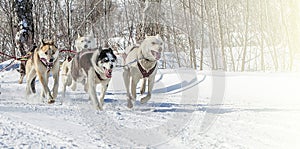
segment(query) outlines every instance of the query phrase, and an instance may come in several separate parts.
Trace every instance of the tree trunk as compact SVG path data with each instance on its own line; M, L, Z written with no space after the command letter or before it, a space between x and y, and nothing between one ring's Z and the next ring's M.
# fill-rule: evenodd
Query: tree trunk
M179 51L177 49L177 44L176 37L177 39L175 31L174 16L172 2L171 0L169 2L171 11L171 15L172 19L171 17L172 21L172 29L174 44L173 48L174 46L175 51L174 51L176 55L176 59L178 64L178 67L181 67L181 64L179 56Z
M200 53L201 51L200 56L200 70L203 70L203 61L204 45L204 37L205 39L204 32L204 7L205 3L204 0L201 0L201 22L202 20L201 25L201 46Z
M227 70L234 71L236 71L235 66L235 60L233 52L233 40L232 40L233 38L231 34L230 35L229 21L224 21L224 29L227 30L223 32L226 32L223 34L226 34L227 40L227 42L226 40L229 49L231 64L232 65L231 70L227 67ZM230 3L227 0L223 2L227 5L224 5L224 10L229 10L228 3ZM226 11L225 13L224 11L225 18L230 18L229 15L230 12Z
M219 32L221 44L222 60L223 66L223 70L226 71L227 71L227 65L225 52L224 43L223 31L222 20L220 11L219 0L217 0L217 5L216 3L217 7L218 20L219 28Z
M273 38L274 34L273 36L273 31L269 29L268 30L268 34L272 35L271 36L271 39L267 40L269 41L268 43L269 47L271 46L273 51L271 51L271 54L275 69L275 71L278 71L279 69L279 61L278 63L279 59L278 61L277 51ZM264 0L265 6L266 20L266 24L272 24L271 20L270 22L270 17L267 15L270 13L269 8L271 2L267 0Z
M249 20L249 0L247 0L246 7L246 17L245 24L246 28L245 26L244 41L244 46L243 50L244 49L243 53L242 62L242 66L241 71L245 71L245 67L246 59L247 52L248 36Z
M162 24L160 23L161 13L161 0L154 1L150 0L144 0L146 1L141 1L143 2L145 7L143 11L143 21L137 25L137 29L136 38L137 43L138 43L142 42L145 38L145 35L152 36L159 34L162 36L163 28Z
M195 41L194 36L195 38L193 31L194 25L193 12L191 2L191 0L188 0L189 14L189 25L185 24L187 25L188 33L189 38L188 36L190 50L190 54L191 68L196 69L197 67L196 68L196 63L195 46ZM186 22L188 22L187 20Z
M71 49L72 41L72 16L71 11L72 13L71 8L72 4L72 0L68 0L66 1L67 9L67 18L68 24L67 22L68 32L67 30L68 38L67 36L68 40L68 44L67 48L70 49Z
M260 30L260 35L261 39L260 37L261 42L260 40L261 55L261 70L264 71L265 71L264 56L264 39L265 39L264 35L264 31L263 27L264 23L263 20L264 22L263 16L263 12L266 12L264 11L263 11L262 0L259 0L260 12L260 28L259 26Z
M17 50L20 52L20 56L25 56L27 52L29 52L32 48L34 40L34 27L33 22L32 9L33 5L32 4L32 0L21 0L23 1L18 0L14 0L13 4L15 19L14 17L15 31L15 41ZM19 82L21 84L25 75L25 61L22 61L19 72L21 73L21 76Z
M211 66L212 70L215 70L217 68L217 64L216 64L214 56L215 56L214 51L213 38L212 36L214 32L213 27L213 25L210 17L212 16L209 15L209 11L206 4L204 7L206 12L208 24L209 34L208 33L209 43L210 52L211 62Z
M288 68L286 68L290 70L290 71L292 70L293 60L293 52L290 40L290 36L287 23L285 17L285 15L283 11L284 8L282 0L280 0L280 14L283 27L286 35L287 45L288 51L290 56ZM285 60L284 63L286 63ZM285 56L285 53L284 54Z

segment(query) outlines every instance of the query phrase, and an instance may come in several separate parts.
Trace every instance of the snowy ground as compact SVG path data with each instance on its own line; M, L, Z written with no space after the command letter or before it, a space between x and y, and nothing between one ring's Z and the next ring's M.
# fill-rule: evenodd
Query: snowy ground
M128 147L135 148L139 147L162 148L293 148L300 147L300 94L299 90L300 74L295 73L291 74L285 73L276 74L268 73L242 73L196 72L184 69L174 70L160 70L156 78L155 93L149 103L142 105L137 101L133 110L126 108L126 100L122 76L122 69L116 69L107 94L105 98L105 111L99 111L93 110L83 87L79 85L77 91L73 92L68 89L66 99L62 98L60 94L56 103L51 105L42 102L38 95L25 100L25 84L17 84L19 74L15 70L0 72L1 93L0 98L0 148L121 148ZM39 82L37 92L41 90Z

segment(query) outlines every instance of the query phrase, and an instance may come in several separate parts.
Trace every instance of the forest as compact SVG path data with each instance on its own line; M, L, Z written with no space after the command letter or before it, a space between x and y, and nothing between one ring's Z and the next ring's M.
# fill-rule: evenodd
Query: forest
M128 45L140 43L146 35L161 34L166 44L164 52L164 65L169 68L184 67L200 70L247 71L267 71L278 72L295 70L299 61L300 20L299 0L42 0L1 0L0 5L0 52L12 56L18 56L20 51L15 39L20 21L18 17L17 3L23 3L28 6L24 14L31 16L32 22L30 27L32 44L38 43L43 39L54 39L60 49L74 50L74 41L79 34L84 35L92 30L99 46L107 44L121 51ZM0 55L0 63L8 59L6 55Z

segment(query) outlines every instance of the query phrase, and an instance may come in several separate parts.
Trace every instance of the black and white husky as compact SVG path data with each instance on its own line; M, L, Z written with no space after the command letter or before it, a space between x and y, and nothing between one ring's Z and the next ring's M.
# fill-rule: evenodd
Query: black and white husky
M83 83L85 85L84 89L89 95L89 99L91 99L96 109L103 110L104 98L109 83L112 76L112 71L115 65L116 57L111 48L107 48L109 49L104 49L88 51L82 51L76 54L74 58L69 62L67 60L63 63L62 68L63 92L63 96L65 96L66 86L71 86L73 92L76 88L76 83L79 82ZM98 101L97 99L96 88L97 84L101 84L100 96Z

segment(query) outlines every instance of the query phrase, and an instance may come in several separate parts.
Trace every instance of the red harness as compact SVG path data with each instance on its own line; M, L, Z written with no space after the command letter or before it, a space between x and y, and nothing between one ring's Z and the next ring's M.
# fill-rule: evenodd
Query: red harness
M42 63L48 70L49 72L53 67L55 61L56 63L56 59L54 62L50 63L49 64L45 58L40 58L40 60Z
M157 65L157 62L154 67L147 72L141 65L138 60L137 63L139 69L143 76L143 78L146 78L150 76L154 71Z

